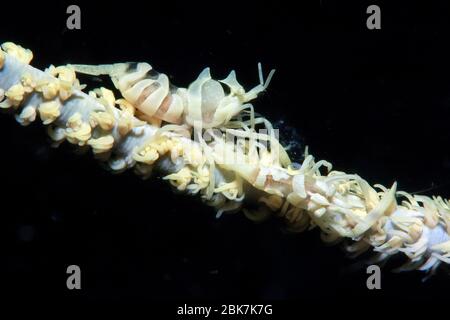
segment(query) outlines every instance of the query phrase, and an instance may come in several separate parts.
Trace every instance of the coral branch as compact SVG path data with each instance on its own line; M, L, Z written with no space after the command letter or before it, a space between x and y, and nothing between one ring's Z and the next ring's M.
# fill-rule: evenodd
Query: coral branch
M413 195L397 190L396 182L389 188L377 185L378 191L357 175L334 171L326 160L315 162L311 155L306 154L301 166L292 165L286 152L272 133L270 122L262 118L255 118L252 105L246 103L267 87L273 72L264 84L260 70L261 84L247 93L238 83L233 72L221 83L230 87L230 93L225 95L218 81L212 80L206 68L189 88L176 88L170 93L166 75L156 74L148 64L139 64L133 68L130 63L98 67L76 66L50 67L44 72L29 66L32 56L31 52L11 43L5 43L0 51L0 107L13 114L21 125L27 125L40 116L56 146L65 140L79 146L90 146L97 158L108 163L111 170L119 172L134 167L138 173L148 176L156 167L175 188L191 194L200 194L204 201L215 208L219 217L224 212L242 210L251 219L260 220L274 214L284 218L292 230L297 231L319 227L324 241L333 243L347 237L355 241L347 250L357 255L371 247L384 259L398 253L404 254L410 259L404 269L434 270L441 263L450 263L450 203L442 198ZM76 70L92 74L108 73L112 78L117 88L125 93L123 98L116 100L112 91L103 88L96 89L86 94L76 77ZM268 133L258 133L254 127L259 124L264 126Z

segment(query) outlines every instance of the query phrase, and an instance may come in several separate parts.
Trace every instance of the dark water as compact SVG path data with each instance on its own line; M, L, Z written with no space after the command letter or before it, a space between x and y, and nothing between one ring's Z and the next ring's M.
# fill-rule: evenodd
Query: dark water
M382 30L367 30L366 23L368 2L345 3L323 0L295 6L276 1L252 6L221 4L197 5L187 2L161 7L156 3L91 4L79 3L82 14L82 30L72 31L65 28L67 3L5 4L0 22L0 41L12 41L34 50L34 66L44 68L50 64L147 61L156 69L169 75L176 85L187 86L205 66L210 66L214 77L223 78L233 68L246 88L257 84L257 62L277 71L268 91L254 103L256 111L281 124L284 134L293 133L317 158L331 161L338 170L358 173L370 182L389 185L398 180L399 188L411 192L425 190L423 194L450 197L449 117L450 113L450 6L444 1L421 5L411 2L379 3L382 11ZM388 302L394 299L430 302L443 297L450 287L450 276L442 272L424 283L420 272L396 274L383 270L382 291L367 291L365 270L352 267L355 261L347 259L338 247L325 247L316 231L295 235L284 232L282 224L275 219L256 225L237 214L215 219L213 211L197 199L175 194L159 179L142 181L131 173L112 175L102 170L90 155L75 155L69 146L51 150L43 129L38 123L24 129L5 115L0 119L1 164L0 179L2 183L0 235L3 248L0 254L1 289L13 300L80 301L115 301L126 302L159 300L244 301L285 300L345 303L359 301ZM66 290L66 266L78 264L82 271L82 291Z

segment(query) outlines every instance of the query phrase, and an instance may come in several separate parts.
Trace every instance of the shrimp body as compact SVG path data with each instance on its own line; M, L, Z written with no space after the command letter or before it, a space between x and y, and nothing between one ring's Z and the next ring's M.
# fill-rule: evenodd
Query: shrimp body
M248 102L256 98L258 94L265 90L268 86L275 70L271 71L266 81L263 80L261 67L259 63L259 72L260 84L247 92L238 82L233 70L226 79L219 81L212 79L209 68L205 68L200 74L197 79L186 88L179 88L170 83L167 75L155 71L149 63L120 63L119 64L95 66L87 65L73 65L76 72L94 75L109 74L115 86L126 100L138 110L147 117L154 118L173 124L185 124L191 127L207 129L226 126L232 118L236 116L246 109L252 107ZM224 86L230 93L225 94Z

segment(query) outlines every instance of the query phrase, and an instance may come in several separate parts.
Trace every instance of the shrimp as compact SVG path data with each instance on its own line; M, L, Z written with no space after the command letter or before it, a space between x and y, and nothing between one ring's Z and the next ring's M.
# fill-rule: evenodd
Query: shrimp
M170 83L167 75L155 71L149 63L119 63L115 64L94 66L77 64L71 65L76 72L91 75L109 75L122 96L146 117L155 118L172 124L185 124L191 127L206 129L224 127L245 109L251 109L252 118L254 118L253 106L247 102L255 99L261 93L267 89L275 71L271 70L266 80L263 79L262 66L258 63L258 70L260 83L247 92L236 78L236 74L234 70L224 79L219 81L212 79L209 68L205 68L196 79L186 88L178 88ZM230 93L225 94L224 86Z

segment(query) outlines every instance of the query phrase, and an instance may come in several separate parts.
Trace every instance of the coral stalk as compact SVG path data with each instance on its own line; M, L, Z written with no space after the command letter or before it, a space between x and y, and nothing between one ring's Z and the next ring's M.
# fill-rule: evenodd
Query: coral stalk
M134 167L138 173L147 176L156 168L176 188L191 194L199 194L205 202L215 208L219 217L224 212L243 211L250 219L259 220L275 214L285 219L291 230L301 231L315 227L320 228L323 241L334 243L347 237L355 242L346 249L356 255L372 247L382 260L401 252L410 259L402 269L434 270L442 263L450 264L450 203L444 198L413 195L398 190L395 182L389 189L378 184L374 187L357 175L332 170L331 164L323 160L317 162L307 152L301 165L292 164L286 152L272 132L272 126L268 120L255 117L252 106L248 102L266 89L272 75L264 82L260 71L261 84L247 93L238 83L233 72L220 83L211 79L208 68L187 89L171 87L166 76L154 73L148 64L122 64L99 67L77 65L56 67L51 66L44 72L30 66L32 52L12 43L5 43L0 51L0 107L14 115L20 124L28 125L39 116L56 146L65 140L82 148L90 147L97 158L107 163L112 171L119 172ZM111 90L101 88L85 93L76 76L76 72L92 74L108 74L123 97L117 100ZM257 125L263 126L267 133L257 133ZM221 86L227 86L230 92L225 94Z

